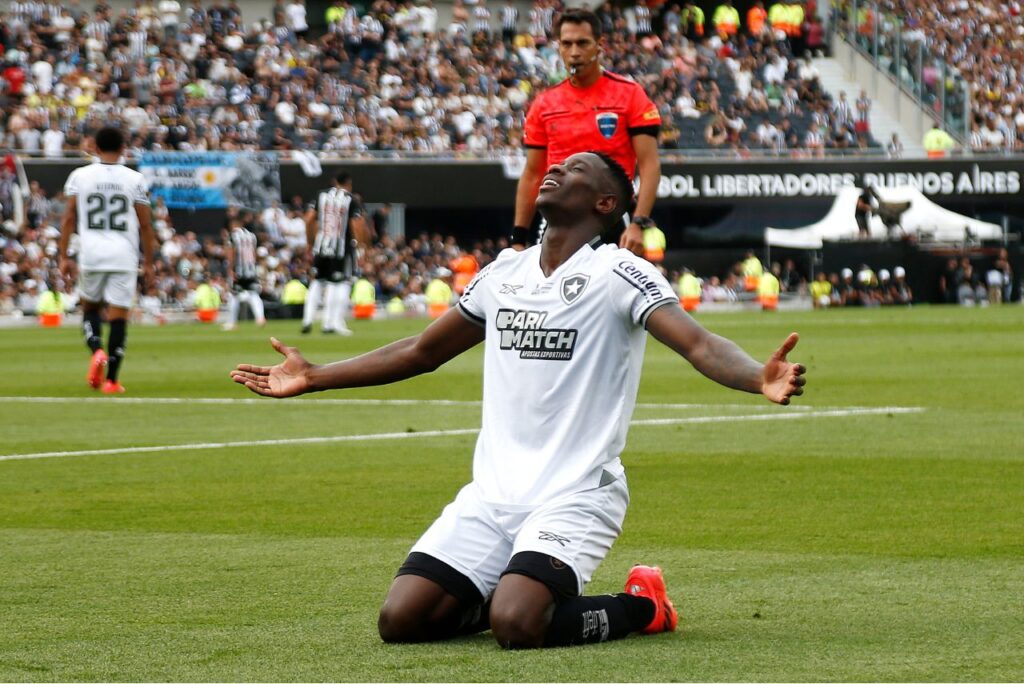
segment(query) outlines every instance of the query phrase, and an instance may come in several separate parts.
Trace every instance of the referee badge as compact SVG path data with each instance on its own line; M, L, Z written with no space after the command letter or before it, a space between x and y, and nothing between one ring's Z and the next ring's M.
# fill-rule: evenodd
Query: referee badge
M590 279L589 275L578 274L574 274L563 278L560 292L562 300L568 305L570 305L579 298L585 289Z
M595 115L596 121L599 132L607 139L611 139L616 132L619 118L618 114L614 112L601 112Z

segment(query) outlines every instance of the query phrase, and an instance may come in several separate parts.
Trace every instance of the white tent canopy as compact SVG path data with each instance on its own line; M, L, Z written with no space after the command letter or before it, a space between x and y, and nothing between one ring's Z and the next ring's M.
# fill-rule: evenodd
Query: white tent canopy
M901 216L902 235L912 235L940 242L962 242L967 228L975 239L998 239L1004 235L1000 226L970 218L936 205L918 190L906 185L892 188L874 188L883 202L910 202L910 207ZM857 240L859 232L855 217L856 202L862 190L851 185L840 190L828 213L822 220L804 227L792 229L765 228L766 243L770 246L803 249L820 249L825 241ZM888 238L888 232L879 215L872 214L869 223L871 239L881 240Z

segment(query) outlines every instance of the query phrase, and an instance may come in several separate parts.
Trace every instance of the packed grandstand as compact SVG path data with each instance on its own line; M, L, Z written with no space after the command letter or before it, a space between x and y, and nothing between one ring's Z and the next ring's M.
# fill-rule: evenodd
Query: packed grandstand
M382 156L494 157L521 154L523 118L534 93L566 76L550 34L560 0L538 0L511 24L505 7L455 1L441 16L431 2L377 0L363 9L338 0L326 12L326 31L311 31L303 0L276 0L267 19L244 17L235 0L136 1L131 9L24 1L10 2L0 17L0 146L12 152L0 169L3 230L0 234L0 313L31 312L41 291L57 289L74 305L74 287L57 273L56 244L64 198L33 184L18 223L14 198L22 186L13 158L80 156L89 133L112 122L129 133L129 152L237 150L315 151L324 158ZM826 37L813 1L798 4L800 21L769 7L759 22L750 14L731 26L717 13L706 17L690 3L663 3L651 12L605 3L596 9L607 32L606 67L641 83L662 114L662 150L716 149L735 158L755 153L793 157L882 151L868 124L870 101L856 93L826 93L809 56L828 52ZM923 26L936 27L922 48L962 67L971 82L972 142L985 149L1017 146L1024 128L1024 97L1019 84L1022 37L1018 4L984 0L970 3L888 0L869 8L843 2L833 9L836 28L875 38L898 32L903 47L923 40ZM437 234L397 240L383 233L361 259L362 270L383 302L396 298L418 302L426 282L465 254L483 266L505 245L498 239L459 246ZM174 226L169 212L157 206L156 225L161 244L158 288L140 298L153 310L187 309L198 282L224 288L223 235L197 236ZM259 236L264 298L277 300L287 282L306 279L306 265L294 238L302 204L244 214L245 223ZM785 287L806 290L799 277Z

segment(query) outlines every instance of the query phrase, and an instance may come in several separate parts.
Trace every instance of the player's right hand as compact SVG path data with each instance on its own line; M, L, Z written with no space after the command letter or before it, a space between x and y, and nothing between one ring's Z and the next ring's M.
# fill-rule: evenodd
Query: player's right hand
M240 364L230 374L233 381L244 385L253 392L265 396L276 398L284 398L299 395L309 391L309 384L307 373L313 366L301 354L297 348L287 346L271 336L270 340L274 349L284 356L284 361L274 366L258 366L247 364Z

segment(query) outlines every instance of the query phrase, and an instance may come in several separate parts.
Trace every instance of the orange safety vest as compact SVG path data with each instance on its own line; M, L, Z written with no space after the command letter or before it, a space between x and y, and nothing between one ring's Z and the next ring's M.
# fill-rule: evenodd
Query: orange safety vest
M765 23L767 19L767 12L763 8L753 7L747 12L747 24L749 34L753 36L760 35L764 28Z

